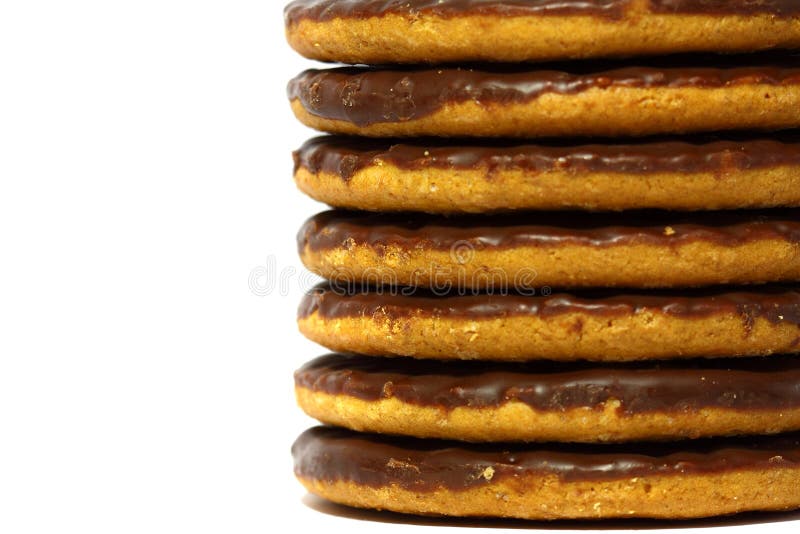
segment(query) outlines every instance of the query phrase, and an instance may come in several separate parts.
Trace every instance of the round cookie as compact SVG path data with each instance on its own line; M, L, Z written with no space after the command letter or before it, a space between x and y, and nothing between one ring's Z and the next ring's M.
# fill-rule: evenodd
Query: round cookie
M304 297L298 312L298 326L306 337L334 351L383 356L410 356L423 359L521 361L543 359L558 360L629 361L660 358L724 357L800 352L800 293L795 289L765 288L757 292L726 292L722 291L637 294L592 294L581 296L562 294L543 296L471 294L440 296L421 291L346 291L321 285Z
M415 514L457 516L487 516L528 519L592 519L622 517L685 519L756 511L800 509L800 436L793 434L776 437L757 437L671 444L590 445L470 445L443 441L384 437L319 426L303 433L292 447L296 476L310 492L332 501L351 506Z
M294 153L295 166L294 177L298 187L312 198L338 208L374 211L417 211L433 213L478 213L509 210L556 210L560 209L623 210L646 208L689 210L789 207L800 207L800 142L796 136L777 136L773 139L720 140L707 138L600 144L560 143L530 145L507 142L462 142L416 141L404 143L326 136L310 140Z
M381 214L339 211L322 212L305 222L298 235L298 248L305 267L327 279L358 284L419 286L446 289L492 288L525 290L547 287L680 287L722 284L741 284L800 280L800 213L796 210L774 210L762 212L726 212L685 214L656 212L626 212L622 214L600 214L565 212L534 212L511 215L446 217L420 214Z
M596 63L551 66L544 70L510 66L468 68L379 69L351 67L303 72L289 83L288 94L294 113L305 125L328 132L376 137L436 136L471 137L615 136L697 132L738 129L780 129L800 126L800 68L797 55L776 55L767 57L729 58L652 59L646 67L630 63L602 65Z
M537 442L608 442L668 440L750 434L761 435L800 430L800 357L783 357L606 365L541 362L534 363L446 362L429 360L393 359L333 354L309 362L295 373L295 390L299 405L308 415L325 423L364 432L482 442L524 441Z
M286 37L294 50L311 59L355 64L432 63L483 61L521 62L591 57L646 55L683 52L738 52L774 48L795 48L800 46L800 7L795 0L770 0L755 2L747 0L616 0L399 0L296 0L285 7Z

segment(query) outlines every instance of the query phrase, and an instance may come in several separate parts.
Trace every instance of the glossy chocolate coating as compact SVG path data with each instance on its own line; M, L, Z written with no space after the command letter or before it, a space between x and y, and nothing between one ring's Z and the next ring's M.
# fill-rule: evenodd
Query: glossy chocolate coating
M295 0L286 7L284 12L287 25L293 25L304 19L323 22L336 18L361 19L392 14L412 16L422 14L446 18L463 15L533 16L540 15L583 15L600 16L617 19L621 17L630 0L442 0Z
M361 19L389 14L410 15L424 14L445 18L464 15L530 16L545 15L589 15L617 19L623 16L631 0L389 0L295 0L285 8L286 24L293 25L304 19L324 21L340 18ZM757 2L750 0L650 0L650 9L655 13L731 15L771 14L777 16L793 16L800 12L800 6L795 0L764 0Z
M381 214L333 210L320 213L308 220L298 232L298 247L301 255L307 245L311 251L329 250L356 244L380 251L391 245L407 250L438 250L451 251L453 247L468 244L478 250L523 247L555 247L569 245L589 247L604 247L639 244L670 247L696 242L706 242L721 246L732 247L755 241L774 240L800 244L800 208L756 211L735 211L708 213L630 212L609 214L574 212L537 212L483 216L464 216L450 217L422 214Z
M322 136L311 139L294 153L295 171L302 168L310 172L337 175L347 182L359 171L382 162L404 170L418 170L432 168L447 170L465 170L486 169L488 178L495 172L520 169L534 174L557 170L577 175L594 172L634 174L671 173L689 174L706 172L725 173L737 170L759 169L800 165L800 141L797 134L775 134L773 139L758 138L720 139L709 136L686 139L658 139L625 142L611 141L606 144L582 144L568 141L528 144L511 141L450 141L432 140L399 142L332 136Z
M290 101L299 100L309 113L326 119L346 121L362 127L378 123L406 122L430 115L448 105L472 101L481 104L525 104L547 93L566 95L577 94L593 88L716 88L740 85L765 85L776 86L800 84L800 55L772 53L749 56L718 56L711 60L701 56L689 56L649 59L646 66L628 62L581 62L548 65L541 70L509 65L482 66L478 68L405 68L383 69L360 67L346 67L323 70L312 69L305 71L289 82L287 91Z
M371 317L376 314L396 320L429 317L464 319L474 321L520 316L533 316L545 318L566 314L577 313L605 317L619 317L632 316L646 311L688 320L730 315L739 316L745 324L751 324L760 317L774 324L800 325L800 290L789 286L767 286L751 292L717 289L670 291L651 291L627 294L609 291L586 291L576 295L564 293L546 296L533 296L510 293L502 294L438 294L417 288L359 290L343 288L322 283L304 296L298 310L298 318L303 319L315 314L325 319L336 319L350 317Z
M664 361L624 364L556 363L552 362L506 363L467 361L454 363L404 358L381 358L332 354L309 362L295 373L296 387L333 395L342 395L370 401L394 398L408 404L450 410L461 407L476 408L497 408L509 402L520 402L540 411L559 412L575 408L602 409L605 402L615 400L621 402L618 411L622 416L649 413L681 413L706 408L719 408L738 411L779 410L800 407L800 356L780 356L727 360L704 360Z
M412 491L429 492L441 489L460 491L486 486L508 478L555 475L565 482L620 480L636 477L705 475L753 470L800 469L800 434L788 434L783 436L735 438L661 444L644 443L620 445L569 445L469 444L446 441L377 436L328 427L315 427L303 433L292 446L296 476L329 482L343 481L378 488L393 485ZM493 469L493 475L489 481L482 475L489 466Z
M736 15L767 14L782 17L790 17L800 14L800 3L794 0L664 0L650 0L650 10L660 13L691 14L727 14Z

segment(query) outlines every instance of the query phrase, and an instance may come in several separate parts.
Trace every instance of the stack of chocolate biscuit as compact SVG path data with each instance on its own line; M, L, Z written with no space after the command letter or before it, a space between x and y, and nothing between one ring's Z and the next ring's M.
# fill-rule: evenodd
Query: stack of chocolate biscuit
M306 267L330 281L306 296L298 314L304 335L337 353L311 361L295 374L299 406L326 425L306 431L293 446L296 476L314 494L347 505L409 513L542 519L634 517L686 518L800 507L800 150L800 53L800 2L787 0L402 0L295 0L286 9L287 37L294 48L309 58L358 65L303 72L289 83L289 98L299 121L330 134L307 142L295 155L297 184L305 193L336 208L312 217L299 232L299 250Z

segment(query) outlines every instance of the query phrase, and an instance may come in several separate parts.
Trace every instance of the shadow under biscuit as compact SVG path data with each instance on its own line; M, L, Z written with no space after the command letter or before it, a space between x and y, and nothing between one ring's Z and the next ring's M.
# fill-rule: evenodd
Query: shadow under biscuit
M306 494L302 499L302 503L312 510L329 515L353 520L406 525L467 528L515 529L568 530L653 530L703 528L715 528L800 521L800 510L785 512L747 512L734 515L701 519L683 520L629 519L575 520L534 521L528 520L493 518L472 518L414 515L355 508L333 503L311 494Z

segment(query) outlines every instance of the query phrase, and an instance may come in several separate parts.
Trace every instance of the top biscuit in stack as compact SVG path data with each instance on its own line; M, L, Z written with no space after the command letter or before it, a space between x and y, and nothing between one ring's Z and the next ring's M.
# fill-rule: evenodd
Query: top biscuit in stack
M299 53L311 59L357 64L469 62L478 61L517 62L698 52L743 52L800 46L800 4L793 0L572 0L298 0L290 3L285 12L288 41Z

